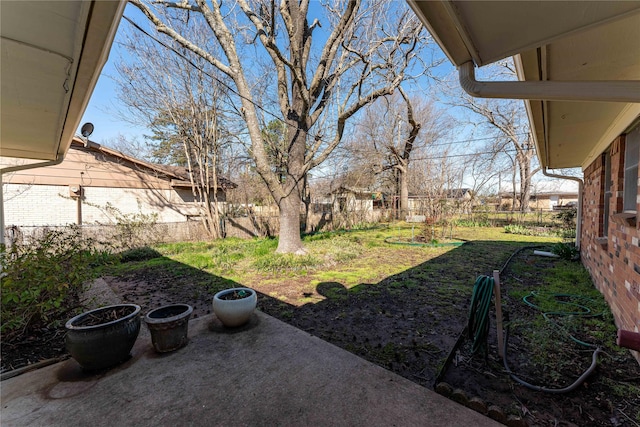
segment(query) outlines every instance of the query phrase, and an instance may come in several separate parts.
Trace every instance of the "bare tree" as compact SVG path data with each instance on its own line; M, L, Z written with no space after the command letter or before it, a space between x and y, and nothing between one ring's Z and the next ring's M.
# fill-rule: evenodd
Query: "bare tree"
M458 163L452 146L446 142L432 146L428 146L416 153L416 157L413 161L410 176L415 191L422 196L419 202L418 213L436 219L442 218L445 214L446 200L452 189L462 187L462 169Z
M511 158L514 164L512 181L519 183L519 209L524 212L529 211L529 202L531 194L532 177L541 169L535 166L535 147L522 101L475 98L465 93L459 92L452 104L463 108L473 113L475 117L480 118L481 122L475 124L485 129L501 143L493 145L496 152L506 154L515 152ZM487 79L496 78L515 78L515 72L510 61L506 61L487 68L484 72ZM450 97L452 93L450 89L448 93ZM516 192L514 184L514 193Z
M524 117L524 108L516 101L503 101L499 102L483 100L469 97L465 106L476 114L483 117L487 125L493 128L499 135L508 138L508 145L514 152L513 160L519 177L519 207L522 212L528 212L531 193L532 177L541 169L533 166L535 155L535 146Z
M416 152L425 153L429 145L438 140L447 132L449 122L445 113L437 108L432 102L416 97L410 97L403 88L399 87L397 94L380 99L367 108L347 149L347 154L353 161L349 171L351 176L358 176L361 182L371 182L376 175L376 187L389 187L398 197L400 203L398 215L401 219L409 213L409 182L412 154ZM426 166L424 162L419 167Z
M513 157L509 153L509 147L510 141L505 137L497 137L492 139L488 143L470 147L465 147L466 152L459 167L465 174L463 178L470 188L474 197L484 194L485 195L494 190L497 183L499 193L502 181L502 176L505 171L510 171L513 175L516 169L513 163Z
M150 147L144 142L139 140L137 137L129 138L122 134L118 134L117 136L103 140L102 144L119 151L124 154L129 156L147 161L153 162L153 155L150 150Z
M158 144L154 148L155 159L162 158L170 163L186 167L194 198L200 208L200 217L210 237L214 238L221 237L220 220L221 213L217 190L223 187L219 174L221 153L233 138L228 126L231 121L225 86L212 80L210 76L216 70L199 57L189 57L187 50L181 55L168 55L167 49L149 38L131 31L122 43L134 60L121 60L116 66L119 76L117 80L119 90L118 97L129 109L125 119L146 124L152 131ZM181 47L177 45L171 47L177 51Z
M230 79L236 92L251 141L250 153L255 163L256 170L265 182L280 211L280 238L277 252L305 253L300 237L300 211L304 178L309 171L323 162L341 141L348 119L354 116L361 108L377 98L391 93L401 82L416 53L416 48L425 44L426 34L416 17L405 5L390 1L370 3L364 6L360 0L341 1L313 4L325 14L311 21L308 0L294 1L238 0L232 4L202 0L173 2L130 0L132 4L142 11L158 31L207 61ZM254 99L254 87L265 82L264 74L257 76L252 67L266 57L270 58L270 70L266 78L271 78L278 105L278 116L287 126L286 178L282 180L270 163L264 141L259 112ZM204 21L223 54L219 55L185 35L175 24L190 21ZM331 125L317 128L318 122L326 113L333 117ZM323 26L318 38L322 44L313 45L314 35Z

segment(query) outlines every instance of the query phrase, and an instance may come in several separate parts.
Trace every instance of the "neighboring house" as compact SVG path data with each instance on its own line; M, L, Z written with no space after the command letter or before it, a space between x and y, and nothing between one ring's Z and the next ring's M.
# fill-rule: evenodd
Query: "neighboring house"
M341 186L331 192L333 196L333 208L334 212L343 212L350 211L369 212L383 207L383 197L382 193L368 190L363 188L343 186Z
M577 207L578 201L578 193L548 192L540 192L531 196L530 202L530 206L532 209L543 210L556 210L568 207Z
M579 2L506 2L445 0L427 1L408 0L411 6L449 58L458 68L461 85L470 95L480 97L522 99L529 119L539 161L544 174L579 182L577 243L583 263L610 306L618 328L636 333L640 332L640 232L637 218L640 202L638 175L638 160L640 156L640 1ZM519 82L480 82L475 79L475 68L510 57L514 57ZM556 175L548 169L582 167L584 180ZM640 351L633 354L640 362Z
M59 165L13 172L3 176L5 224L21 226L48 226L72 224L113 224L116 214L156 214L158 222L181 222L199 217L199 211L192 191L188 173L185 168L152 164L129 156L92 142L85 144L75 137L65 158ZM221 179L216 193L220 203L225 203L225 190L235 185L226 179ZM118 213L108 207L116 208Z
M383 193L356 187L340 186L331 192L332 200L332 213L335 220L341 217L347 217L356 222L374 222L380 220L382 212L385 208L386 197Z
M578 192L548 191L550 192L538 192L534 193L530 196L529 207L533 210L558 210L563 208L572 206L577 207L578 197ZM513 203L513 192L501 192L499 195L499 206L503 209L510 209ZM515 196L518 197L519 193Z
M578 183L574 181L560 180L539 180L533 183L530 196L529 207L533 210L559 210L570 207L577 207L579 197L578 188ZM510 209L513 204L514 191L508 191L504 189L499 192L499 205L501 209L506 210ZM516 193L516 198L520 197L520 193Z

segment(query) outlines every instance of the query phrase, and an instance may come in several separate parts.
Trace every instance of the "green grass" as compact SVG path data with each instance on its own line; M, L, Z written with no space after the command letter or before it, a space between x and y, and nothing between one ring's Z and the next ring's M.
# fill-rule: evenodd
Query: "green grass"
M229 285L249 286L274 298L273 304L282 304L279 312L282 319L295 318L297 306L328 301L340 307L335 320L350 316L348 306L341 307L339 303L351 297L383 296L391 298L404 292L429 292L429 309L435 313L432 322L433 327L442 327L444 319L465 316L461 303L469 300L476 277L501 269L514 251L525 246L540 245L547 251L563 239L558 237L536 236L506 233L504 227L454 227L453 236L469 242L459 247L424 247L387 244L384 239L391 237L411 238L412 224L397 223L381 228L344 232L320 233L302 237L307 254L302 256L276 254L278 239L227 240L159 245L153 248L162 256L148 259L154 253L145 250L131 261L108 267L114 275L150 268L161 271L162 275L186 276L213 291ZM587 271L580 263L559 259L547 262L542 270L535 258L515 257L503 281L504 308L511 313L511 337L516 343L516 335L527 350L525 366L537 367L533 371L551 385L568 383L557 372L569 371L579 356L590 363L590 350L576 344L566 337L567 332L586 342L602 345L606 356L600 356L602 365L627 353L615 345L616 331L612 316L602 296L594 286ZM557 319L555 325L549 322L532 307L530 316L522 299L533 291L538 295L530 299L544 311L566 311L551 294L576 294L588 299L589 306L598 317L580 318L573 316ZM347 348L386 367L402 364L402 343L391 343L378 346L353 342ZM638 392L638 387L628 382L610 379L615 395ZM340 330L327 330L324 339L330 340ZM379 311L380 316L390 316L389 312ZM528 286L521 284L525 278Z
M371 229L318 233L302 237L307 254L302 256L275 253L278 243L277 239L226 239L211 241L171 243L158 245L133 256L131 261L110 267L104 274L120 275L146 268L167 269L169 275L181 270L180 265L185 266L184 275L191 268L222 279L257 288L264 286L273 287L285 280L300 288L289 293L301 296L291 304L302 304L318 298L311 295L319 283L336 282L348 289L367 283L376 283L410 269L422 280L438 280L446 276L447 282L441 291L448 301L471 285L476 275L490 273L492 269L500 267L515 249L526 244L539 243L550 244L558 242L559 238L507 234L502 227L453 227L453 236L472 242L459 247L426 247L385 244L387 238L410 238L413 232L417 236L420 226L399 222ZM152 257L154 251L161 256Z
M540 376L550 383L567 384L568 378L561 379L560 373L569 370L571 364L581 363L587 366L590 361L590 352L598 345L608 355L623 355L627 351L615 345L616 328L611 312L599 291L595 288L587 270L578 262L557 259L550 268L545 268L542 275L539 266L531 265L526 262L512 263L510 274L516 279L507 279L503 285L508 295L504 303L512 310L524 307L527 314L512 319L511 328L513 334L521 337L527 343L530 365L539 370ZM523 287L519 279L527 279L528 286ZM611 359L604 357L600 363L608 363ZM531 305L526 305L525 297Z

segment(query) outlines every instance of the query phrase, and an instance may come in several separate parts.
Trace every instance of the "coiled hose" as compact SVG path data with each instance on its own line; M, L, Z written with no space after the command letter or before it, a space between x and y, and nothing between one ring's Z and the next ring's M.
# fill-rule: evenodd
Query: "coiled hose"
M495 283L493 278L488 276L479 276L474 284L468 322L468 326L469 338L473 341L472 348L473 355L482 349L486 351L487 349L486 345L488 337L490 323L489 318L490 305Z
M474 285L471 302L468 325L469 336L472 341L472 353L476 353L482 349L486 352L489 329L489 310L494 287L494 279L489 276L479 276ZM527 382L515 375L508 365L507 354L509 331L509 325L507 324L503 346L503 364L506 371L513 380L526 387L538 391L560 394L569 392L581 385L596 367L598 354L602 351L600 347L581 341L564 331L572 340L581 345L595 348L592 357L592 362L589 368L576 380L569 386L558 389L535 385ZM571 302L563 302L579 309L579 311L563 312L565 311L543 312L543 318L557 326L549 317L553 315L574 315L586 317L598 316L602 314L592 314L590 309L584 305ZM516 254L525 249L531 249L539 246L531 246L518 249L509 258L500 271L501 275ZM524 303L539 310L538 306L531 302L530 298L537 295L533 292L523 298ZM562 297L586 300L583 296L564 294L551 294L555 297Z

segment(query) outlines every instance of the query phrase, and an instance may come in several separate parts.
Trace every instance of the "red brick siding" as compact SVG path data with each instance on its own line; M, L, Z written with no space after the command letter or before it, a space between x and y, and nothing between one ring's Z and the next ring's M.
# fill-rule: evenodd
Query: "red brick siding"
M595 285L604 296L612 310L617 326L622 329L638 332L640 328L640 232L638 225L632 226L621 220L610 217L608 234L606 244L595 239L603 237L603 213L604 165L603 158L599 156L584 172L583 212L582 217L581 254L583 263L590 273ZM610 216L622 210L622 197L624 170L624 136L620 136L611 144L611 155L612 195L609 208ZM640 352L633 352L635 357L640 361Z

